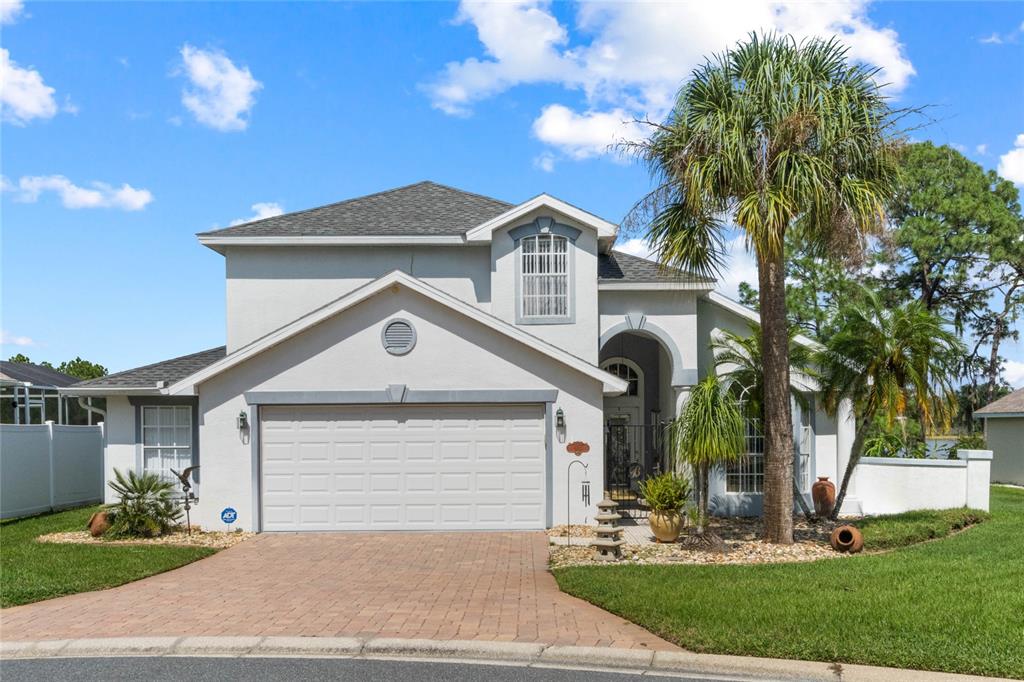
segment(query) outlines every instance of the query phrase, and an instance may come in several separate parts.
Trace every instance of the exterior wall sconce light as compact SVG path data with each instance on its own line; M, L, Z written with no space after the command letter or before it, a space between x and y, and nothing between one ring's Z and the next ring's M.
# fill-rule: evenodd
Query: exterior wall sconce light
M555 416L556 424L556 428L564 431L565 425L565 417L564 412L562 408L557 408Z
M240 431L248 429L249 426L247 413L243 409L239 414L236 420L237 427Z

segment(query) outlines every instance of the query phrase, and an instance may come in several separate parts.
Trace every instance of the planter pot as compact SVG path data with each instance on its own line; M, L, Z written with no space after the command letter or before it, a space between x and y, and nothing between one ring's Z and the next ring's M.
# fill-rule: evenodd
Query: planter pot
M818 481L812 485L812 497L814 505L815 513L818 517L826 518L831 515L835 505L836 491L835 486L827 477L818 477Z
M837 551L842 552L855 553L860 552L863 548L863 537L860 531L855 527L848 525L843 525L834 529L830 537L830 545Z
M93 514L90 518L87 527L92 537L98 537L104 534L109 528L111 524L110 523L107 512L102 511Z
M658 542L664 542L671 543L677 540L683 528L683 516L678 512L656 512L652 511L649 516L649 524L652 532Z

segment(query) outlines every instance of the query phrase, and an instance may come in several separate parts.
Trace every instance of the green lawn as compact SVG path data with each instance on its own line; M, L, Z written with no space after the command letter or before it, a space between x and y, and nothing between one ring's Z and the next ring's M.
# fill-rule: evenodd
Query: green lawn
M175 568L213 554L216 550L196 547L57 544L36 543L35 538L46 533L84 530L91 515L99 507L88 507L21 519L5 521L0 526L0 606L7 607L75 593L112 587Z
M561 589L620 615L677 644L693 651L866 664L1024 678L1024 490L992 487L992 519L945 539L882 553L809 563L750 566L654 566L572 567L554 571ZM866 525L864 534L891 542L920 532L921 522L900 524L891 518Z

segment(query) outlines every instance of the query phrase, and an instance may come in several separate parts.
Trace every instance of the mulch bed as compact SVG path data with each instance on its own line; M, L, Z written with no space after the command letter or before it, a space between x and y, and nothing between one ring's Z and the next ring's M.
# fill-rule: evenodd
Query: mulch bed
M154 538L108 539L102 537L93 538L88 531L61 532L42 535L37 538L38 542L62 544L128 545L163 545L194 546L224 549L231 547L253 536L253 532L206 532L193 529L191 536L184 529Z

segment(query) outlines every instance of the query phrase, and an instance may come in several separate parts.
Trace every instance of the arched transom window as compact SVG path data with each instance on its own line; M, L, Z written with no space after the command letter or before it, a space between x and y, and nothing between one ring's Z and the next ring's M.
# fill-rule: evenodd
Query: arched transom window
M637 372L631 367L623 363L614 362L607 365L604 369L612 374L628 381L628 387L624 395L633 396L638 395L639 378Z
M539 234L522 238L520 242L520 278L520 317L527 319L549 319L568 318L570 313L569 258L567 237L551 234Z

